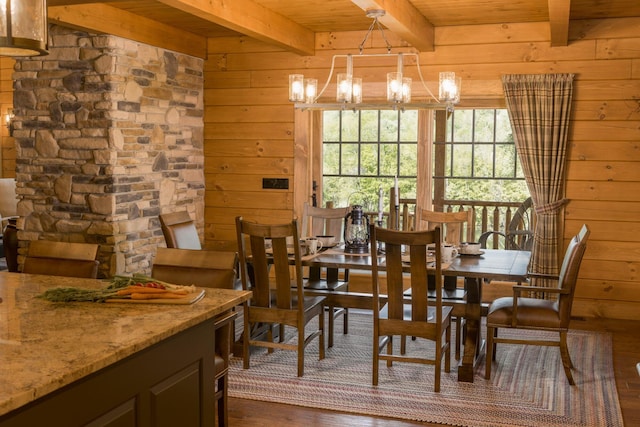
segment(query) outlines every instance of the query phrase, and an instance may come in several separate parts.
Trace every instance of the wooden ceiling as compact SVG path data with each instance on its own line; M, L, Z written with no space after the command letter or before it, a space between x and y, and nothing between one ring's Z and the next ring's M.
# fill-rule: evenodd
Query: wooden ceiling
M364 14L367 9L384 9L387 13L379 20L383 25L420 51L434 50L434 28L444 26L511 23L549 22L551 46L567 46L569 27L572 20L632 17L640 16L640 0L108 0L98 3L94 0L47 0L50 20L100 32L112 32L108 28L120 29L120 32L135 31L152 31L155 24L169 35L175 30L190 37L203 38L244 34L304 55L314 55L315 32L367 30L372 21Z

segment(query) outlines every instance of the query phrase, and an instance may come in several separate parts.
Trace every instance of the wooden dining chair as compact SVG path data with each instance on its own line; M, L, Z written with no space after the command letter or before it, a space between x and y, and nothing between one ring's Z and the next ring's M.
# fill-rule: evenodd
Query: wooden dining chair
M492 363L495 359L496 343L503 343L542 345L559 347L564 370L570 385L575 385L571 371L573 367L567 345L567 334L569 327L572 306L578 274L590 232L587 226L583 225L578 234L571 239L566 250L559 275L555 276L536 274L531 274L530 277L557 281L557 286L553 287L526 286L522 285L513 286L513 296L498 298L490 304L487 319L487 349L485 379L490 379ZM538 330L559 332L559 340L543 339L530 339L520 336L516 338L499 337L498 332L500 328ZM539 298L531 296L523 296L531 293L538 294L543 293L547 298Z
M175 284L188 286L193 285L200 287L234 289L238 256L235 252L195 250L158 247L152 268L152 275L155 279ZM235 333L233 326L238 312L234 311L220 315L214 322L215 334L215 351L214 370L216 386L215 397L217 402L218 426L222 427L228 425L228 374L230 351Z
M407 232L385 229L371 225L371 236L372 252L376 253L378 246L382 243L385 248L385 266L379 266L378 257L372 257L373 318L373 385L378 385L379 369L379 360L386 360L389 368L394 361L435 365L434 392L440 391L441 364L444 357L445 372L450 372L451 307L443 305L442 290L442 270L440 245L436 245L434 267L429 269L435 277L436 291L435 302L428 301L427 290L427 245L440 242L440 229ZM393 336L403 337L408 336L430 340L435 342L434 357L407 355L393 350ZM403 287L404 266L402 258L404 246L410 255L409 278L413 291L407 303ZM386 305L380 302L380 268L386 269L387 288Z
M55 276L77 277L84 278L96 278L98 273L99 263L96 259L99 248L98 244L38 240L30 241L27 255L25 258L22 272L32 274L43 274Z
M194 222L187 211L179 211L159 215L159 219L161 224L161 228L168 248L195 249L202 249L201 242Z
M305 295L299 242L298 225L296 220L286 224L261 224L245 221L240 217L236 217L236 227L243 289L253 291L252 299L244 306L244 323L243 346L244 368L250 368L250 346L267 347L271 353L274 349L280 349L297 351L297 375L304 376L304 352L307 345L318 337L320 361L325 357L324 340L324 297ZM284 342L284 326L297 328L297 344L291 344ZM252 326L261 324L269 325L264 338L252 335ZM319 325L307 335L309 321L317 317ZM273 339L273 326L279 326L280 332L278 342ZM287 240L297 243L292 245L293 259L289 259ZM266 238L271 240L271 248L267 254ZM249 265L252 265L253 281L249 280ZM270 269L273 275L273 284L270 277Z
M500 238L504 243L504 249L511 250L521 250L530 251L533 245L534 231L536 218L531 197L528 197L516 210L512 217L507 216L508 223L504 232L496 230L487 231L481 234L478 241L484 249L487 247L487 242L490 238L492 242L491 248L498 249L500 246Z
M348 292L349 269L341 270L333 268L326 268L310 267L308 277L304 284L308 295L326 296L325 304L329 314L328 323L328 347L333 347L334 327L335 319L343 315L343 333L348 334L348 306L345 302L342 292ZM303 210L301 233L302 238L320 236L334 236L337 242L341 241L343 235L344 219L349 211L348 207L335 208L331 207L314 207L305 202Z
M454 245L458 245L463 241L472 241L473 211L469 210L465 210L456 212L437 212L425 209L420 207L416 207L416 226L418 230L429 230L439 227L443 232L443 242ZM460 360L461 349L461 345L463 337L463 318L465 311L464 301L466 296L466 292L464 288L458 288L458 278L454 276L446 276L444 279L444 293L443 297L446 305L451 305L453 308L453 317L456 324L455 339L455 356L456 360ZM433 300L434 294L434 277L429 275L429 295Z

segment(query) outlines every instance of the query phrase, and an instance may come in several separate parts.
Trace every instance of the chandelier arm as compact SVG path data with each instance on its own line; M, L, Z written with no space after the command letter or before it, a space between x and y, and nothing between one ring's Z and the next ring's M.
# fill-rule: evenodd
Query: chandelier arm
M415 53L411 52L406 52L401 55L406 56L411 56L415 57L417 70L421 83L429 95L435 102L439 103L440 101L432 92L427 85L423 77L420 66L419 55ZM315 100L319 99L323 94L329 85L333 76L335 65L336 58L346 58L349 56L345 54L339 54L332 57L331 66L328 77L323 87L316 97ZM394 54L384 53L379 53L375 54L366 54L358 55L361 57L382 57L391 56Z
M421 70L419 59L419 55L417 54L413 54L413 53L410 55L415 55L416 59L416 66L420 80L423 86L432 99L437 102L440 102L440 100L434 96L434 95L430 90L426 84L423 77Z
M314 102L320 98L328 86L332 78L335 66L335 61L337 57L342 57L346 55L334 55L332 58L330 71L327 79L323 87L319 93L317 95L314 100Z

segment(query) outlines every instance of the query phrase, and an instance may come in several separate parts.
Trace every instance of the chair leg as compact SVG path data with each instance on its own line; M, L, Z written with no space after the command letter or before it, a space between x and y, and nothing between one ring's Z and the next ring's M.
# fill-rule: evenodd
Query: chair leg
M348 334L348 315L349 311L348 308L344 308L343 315L343 334Z
M379 336L374 333L373 340L373 356L372 379L372 386L378 386L379 366L379 350L380 352L379 343Z
M328 347L333 347L334 326L335 312L335 307L331 306L328 306L328 315L329 313L328 322Z
M439 392L440 390L441 364L442 366L442 348L441 337L436 340L435 362L434 383L434 392Z
M497 329L491 327L487 327L487 343L486 347L485 368L485 379L489 380L491 375L491 367L494 356L495 358L494 351L495 353L494 341L495 333Z
M247 305L244 308L244 330L242 339L243 353L243 369L249 369L250 365L250 359L249 342L251 337L251 333L248 313L247 312Z
M459 361L461 356L461 348L462 330L461 332L462 326L462 322L461 317L456 317L455 324L456 322L455 344L455 359Z
M498 345L494 342L492 347L493 355L492 360L495 361L496 359L496 345ZM494 330L493 337L496 338L498 337L498 328L494 328Z
M449 373L450 371L451 359L450 360L451 344L451 326L449 323L449 325L446 332L446 342L445 363L445 372Z
M267 332L267 339L269 342L273 342L273 330L274 326L273 324L269 324ZM278 339L282 342L284 338L284 325L280 324L279 327L279 335ZM268 354L273 353L274 349L270 347L267 350Z
M321 311L320 309L319 320L319 325L320 335L318 339L319 341L319 360L323 360L325 357L325 348L324 341L325 343L324 322L324 309L322 309Z
M302 378L304 371L304 360L305 338L305 330L304 325L298 325L298 348L297 352L298 352L297 358L298 362L297 371L297 376Z
M565 373L567 378L570 385L576 385L572 376L571 369L573 366L569 353L567 343L567 334L565 330L564 332L560 332L560 349L562 361Z

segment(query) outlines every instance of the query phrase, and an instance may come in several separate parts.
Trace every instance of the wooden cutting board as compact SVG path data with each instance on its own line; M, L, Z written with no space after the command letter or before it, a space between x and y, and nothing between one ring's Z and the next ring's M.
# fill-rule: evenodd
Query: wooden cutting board
M204 297L205 293L205 289L200 289L193 293L187 295L183 298L177 299L153 299L141 300L123 299L109 299L104 302L111 303L123 303L146 304L164 304L183 305L187 305L192 304L198 301Z

